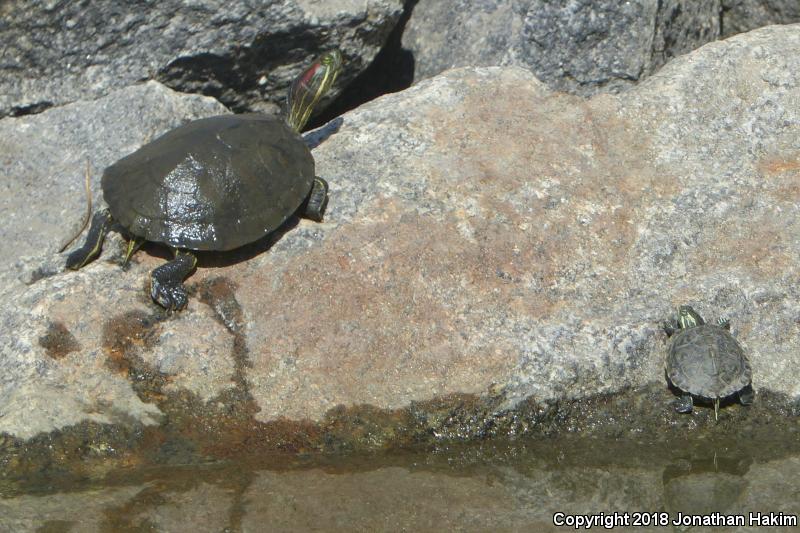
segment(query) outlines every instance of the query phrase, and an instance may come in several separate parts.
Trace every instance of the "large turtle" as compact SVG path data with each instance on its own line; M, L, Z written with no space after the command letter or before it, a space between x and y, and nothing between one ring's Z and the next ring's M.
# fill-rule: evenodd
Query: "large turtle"
M170 131L108 167L102 177L103 196L109 208L95 213L85 244L67 256L66 267L79 270L99 254L106 233L113 223L119 224L130 237L125 263L144 240L162 243L173 249L175 258L151 272L151 296L160 306L177 311L188 303L183 281L197 264L192 251L227 251L255 241L276 229L294 212L320 222L327 203L328 184L316 175L313 157L299 132L307 122L313 108L334 83L342 63L341 53L334 51L321 56L293 82L287 96L287 118L255 114L223 115L193 121Z
M715 419L718 419L719 405L721 399L736 395L742 405L751 405L754 396L751 384L752 376L751 366L741 347L729 331L730 327L729 321L720 318L716 325L707 324L691 306L679 306L677 321L672 320L665 325L666 334L671 337L665 365L666 376L669 382L683 393L676 403L676 411L680 413L690 413L693 409L693 397L714 402Z

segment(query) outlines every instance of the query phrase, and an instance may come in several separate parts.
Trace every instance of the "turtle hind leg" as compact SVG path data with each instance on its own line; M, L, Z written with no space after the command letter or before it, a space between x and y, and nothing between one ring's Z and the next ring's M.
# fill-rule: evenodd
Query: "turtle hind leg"
M186 291L183 285L183 281L196 266L197 260L195 256L189 252L175 251L175 259L154 269L151 273L151 298L167 310L181 310L187 305L188 299Z
M754 392L751 385L748 385L738 393L738 397L741 404L745 406L751 405L754 401Z
M684 394L675 401L675 411L682 414L687 413L691 413L693 410L693 399L691 394Z
M328 200L328 183L323 179L315 176L313 185L302 212L303 217L319 222L323 221L323 216Z
M95 213L92 219L90 228L85 241L83 245L69 254L66 260L66 268L74 270L78 270L90 262L97 257L102 249L102 245L105 237L112 222L112 218L110 212L106 209Z

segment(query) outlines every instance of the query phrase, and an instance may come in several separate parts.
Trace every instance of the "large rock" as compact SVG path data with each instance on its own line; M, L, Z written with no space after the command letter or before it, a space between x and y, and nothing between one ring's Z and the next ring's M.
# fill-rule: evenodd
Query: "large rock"
M800 140L800 26L771 27L710 45L677 60L623 98L608 94L589 99L550 92L527 71L517 68L456 69L398 94L389 95L344 116L341 128L316 149L317 172L332 184L326 222L293 221L278 235L233 254L201 256L199 271L187 282L193 293L187 310L168 317L148 299L147 274L166 257L154 247L139 253L128 271L118 267L119 242L111 241L100 259L78 272L41 271L37 281L8 270L1 297L0 325L15 334L0 338L0 428L15 451L25 439L41 444L49 433L71 443L81 431L130 445L181 442L175 449L215 455L272 446L294 449L331 445L348 438L368 447L438 438L464 438L564 429L588 431L611 424L620 431L707 427L708 431L779 423L800 394L797 324L798 300ZM672 413L663 374L664 319L682 303L691 303L709 319L725 315L751 358L757 398L754 407L727 406L718 426L707 408L687 417ZM107 123L107 136L114 137L117 125ZM570 402L584 402L584 408L569 411ZM617 404L603 398L629 395ZM98 428L125 428L123 435Z
M722 11L721 24L722 37L726 37L760 27L772 24L787 24L800 21L800 3L796 0L721 0Z
M133 3L120 1L54 3L42 0L16 0L0 5L0 40L4 43L0 57L0 116L37 112L51 106L99 96L141 80L156 79L177 90L212 95L233 109L264 109L283 100L289 83L314 56L333 48L340 48L347 59L340 88L369 65L402 13L402 0L335 1L291 0L253 2L212 0L185 2L174 0Z
M0 120L0 216L5 221L0 232L0 270L14 262L21 256L56 251L67 238L77 230L86 212L86 196L84 190L84 178L88 160L91 179L91 188L95 202L101 199L100 177L104 168L148 141L189 120L230 112L214 99L197 95L180 95L155 81L115 91L95 101L82 101L48 110L39 114Z
M722 22L720 0L640 0L621 2L615 0L555 2L543 0L458 0L450 2L421 0L416 4L403 36L403 46L413 52L415 63L415 79L422 79L456 66L516 65L529 69L551 88L584 95L605 91L617 92L634 84L655 72L669 60L718 38ZM742 2L726 2L725 32L729 35L775 22L800 21L798 8L770 9L757 0Z

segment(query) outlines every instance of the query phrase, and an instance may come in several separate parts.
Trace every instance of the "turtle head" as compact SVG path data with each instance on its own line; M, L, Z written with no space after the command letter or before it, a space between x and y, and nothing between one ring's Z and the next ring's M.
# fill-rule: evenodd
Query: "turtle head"
M682 329L693 327L705 324L704 320L702 318L691 306L684 305L679 307L678 312L678 326Z
M310 117L313 109L324 95L330 90L336 79L343 63L342 55L337 49L324 54L313 63L296 78L292 84L287 99L287 122L295 131L300 132Z

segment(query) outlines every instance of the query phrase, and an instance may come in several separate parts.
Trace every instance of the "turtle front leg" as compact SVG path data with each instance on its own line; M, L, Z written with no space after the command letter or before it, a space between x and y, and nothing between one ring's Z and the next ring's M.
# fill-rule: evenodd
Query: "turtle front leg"
M747 406L751 405L754 401L754 392L751 385L748 385L738 393L739 400L742 405Z
M175 259L153 270L151 274L151 298L167 310L181 310L187 305L188 299L186 291L183 285L183 281L194 268L197 262L196 256L188 252L175 250Z
M112 223L112 218L108 208L95 213L92 219L91 224L86 240L82 246L69 254L66 260L66 268L74 270L78 270L90 262L97 257L102 249L102 245L105 237Z
M307 199L303 216L317 222L322 222L324 213L328 200L328 183L323 179L315 176L312 188Z
M683 394L680 398L675 401L675 411L679 413L691 413L693 410L693 399L691 394Z

